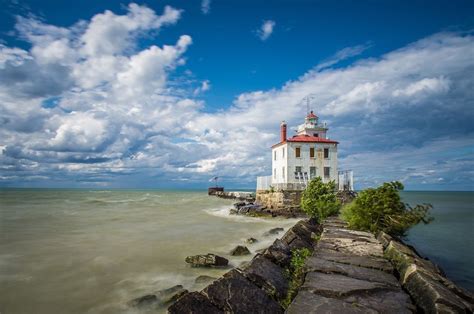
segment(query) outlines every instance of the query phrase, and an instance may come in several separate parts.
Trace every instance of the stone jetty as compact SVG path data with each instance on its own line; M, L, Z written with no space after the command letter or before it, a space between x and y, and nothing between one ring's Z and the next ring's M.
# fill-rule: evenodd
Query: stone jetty
M377 238L371 233L347 229L347 224L338 218L330 217L321 226L310 220L301 220L261 254L257 254L247 266L240 268L235 268L213 282L201 291L192 292L180 295L177 301L168 308L168 313L330 313L473 313L473 298L471 293L457 286L446 278L438 267L428 260L424 259L412 248L384 233L380 233ZM302 248L309 249L312 253L303 266L304 280L289 306L285 309L285 299L289 296L290 284L288 274L292 252Z
M295 298L288 308L286 313L413 313L417 308L411 301L410 296L404 291L393 273L394 270L390 262L383 257L383 245L371 233L348 230L345 223L336 218L330 218L323 225L323 231L312 256L308 258L304 266L306 274L304 282Z

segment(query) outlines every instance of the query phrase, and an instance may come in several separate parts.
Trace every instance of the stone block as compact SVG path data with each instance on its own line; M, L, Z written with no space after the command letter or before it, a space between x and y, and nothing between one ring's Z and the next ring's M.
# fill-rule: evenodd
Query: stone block
M215 281L201 292L210 299L209 300L218 307L229 313L262 313L274 314L283 313L283 308L274 300L261 289L250 281L241 273L234 269L225 274L221 279Z
M288 281L285 275L284 269L270 261L270 260L261 255L259 255L252 260L248 266L244 269L243 274L255 284L267 292L271 296L278 300L284 299L287 293L288 287Z
M212 314L222 314L225 312L218 308L205 296L198 292L192 292L183 296L168 308L168 314L195 314L199 313Z

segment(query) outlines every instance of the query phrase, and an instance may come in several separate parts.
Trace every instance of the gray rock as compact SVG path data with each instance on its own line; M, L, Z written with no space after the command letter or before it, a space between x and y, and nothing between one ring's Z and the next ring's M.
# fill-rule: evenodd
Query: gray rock
M211 253L209 253L205 255L200 255L190 256L186 257L185 262L190 264L195 267L214 267L227 266L229 261L225 258L216 255Z
M204 283L206 283L216 280L217 278L209 276L203 275L198 276L195 280L195 283L199 284Z
M315 252L314 256L326 260L346 264L363 267L381 270L391 274L393 273L393 268L391 264L386 259L378 257L364 256L358 256L327 249L320 249L319 245L318 243L318 248Z
M239 245L237 246L229 253L233 256L239 256L248 255L252 253L248 250L248 248L244 246Z
M285 275L284 269L270 261L270 260L261 255L259 255L252 260L248 266L244 269L243 274L258 286L265 290L269 295L274 296L278 299L282 299L286 296L288 288L288 281Z
M136 307L140 308L145 307L155 307L159 305L165 305L173 302L183 295L188 292L182 285L177 285L170 288L158 291L153 294L149 294L132 300L128 302L128 305L132 307Z
M308 314L318 314L322 313L329 314L338 314L342 313L346 314L359 313L378 313L377 311L358 306L341 300L320 296L304 290L299 292L286 311L287 314L299 314L303 313Z
M409 273L404 280L404 286L414 300L417 306L427 313L437 313L443 308L443 313L472 313L473 309L472 304L462 299L440 283L425 273L425 271L417 267L414 267L410 269Z
M168 308L168 314L188 314L195 313L218 314L223 314L224 311L215 306L207 297L202 294L198 292L191 292L183 296Z
M258 242L258 240L252 237L251 237L247 239L246 240L245 242L249 244L253 244L257 242Z
M268 231L264 233L264 236L277 235L281 232L284 231L284 228L278 227L274 228L273 228Z
M203 290L202 293L209 298L211 302L228 313L268 313L274 314L283 313L283 309L277 302L272 299L262 290L252 283L243 275L238 271L234 269L225 274L221 279L217 280Z
M309 272L306 276L302 289L330 298L338 298L356 293L370 293L372 291L383 289L390 289L392 287L385 284L357 279L337 274L325 274L317 272Z
M291 258L291 251L290 247L286 243L279 239L276 239L270 247L264 251L263 255L282 267L286 267L290 264Z
M281 239L288 244L292 250L299 248L307 248L312 250L315 242L312 237L313 234L320 234L322 230L321 231L321 226L311 222L307 220L301 220L296 225L289 229L286 233Z
M369 281L381 283L392 286L395 288L400 288L400 285L397 279L391 274L389 274L380 270L339 263L325 260L320 258L315 257L311 257L306 260L305 266L305 271L317 271L323 273L328 273L339 274L347 276L352 278Z

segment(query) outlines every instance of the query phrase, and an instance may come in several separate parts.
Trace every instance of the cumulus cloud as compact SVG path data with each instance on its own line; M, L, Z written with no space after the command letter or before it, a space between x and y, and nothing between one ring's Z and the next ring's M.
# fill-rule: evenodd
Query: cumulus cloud
M273 33L276 22L272 20L264 20L260 28L257 30L257 34L259 38L263 41L267 40L272 34Z
M286 120L291 127L301 123L307 107L300 102L306 95L316 95L312 107L330 126L329 136L339 141L340 168L354 168L358 187L373 185L385 179L399 179L414 185L472 187L472 152L474 83L472 79L474 68L474 39L470 34L448 33L436 34L376 58L362 59L344 67L333 68L338 62L358 55L371 45L363 45L342 50L297 78L276 89L249 92L237 96L228 109L210 113L198 96L211 88L210 81L199 79L200 86L185 92L173 79L176 68L183 65L186 52L192 44L192 38L184 34L167 44L137 47L142 34L157 36L160 29L179 20L181 10L167 7L160 16L147 7L130 4L123 15L107 11L68 27L57 27L33 18L18 18L16 28L20 37L31 45L28 49L0 44L0 185L7 185L89 185L93 184L118 186L122 183L155 186L160 182L167 184L178 177L182 182L193 183L206 182L209 176L218 175L229 181L252 186L256 176L271 174L270 146L278 141L279 121ZM268 38L274 26L267 28Z

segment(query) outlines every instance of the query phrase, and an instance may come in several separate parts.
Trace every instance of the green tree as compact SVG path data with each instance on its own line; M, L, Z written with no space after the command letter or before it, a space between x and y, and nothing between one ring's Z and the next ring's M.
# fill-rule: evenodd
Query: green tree
M426 224L434 220L429 215L429 210L433 207L429 204L417 205L413 207L402 202L399 193L404 187L402 183L395 181L396 182L385 183L381 186L377 188L371 188L361 191L353 202L345 206L342 210L342 218L348 222L350 227L375 233L382 231L395 236L404 236L409 228L421 222Z
M316 177L310 181L308 186L302 195L301 202L301 207L310 217L315 218L320 221L331 215L337 214L341 206L341 204L336 195L336 185L334 181L331 181L327 183L323 183L321 177Z

